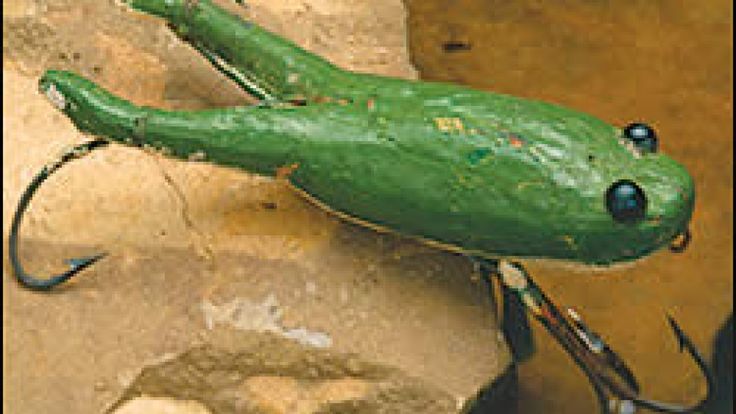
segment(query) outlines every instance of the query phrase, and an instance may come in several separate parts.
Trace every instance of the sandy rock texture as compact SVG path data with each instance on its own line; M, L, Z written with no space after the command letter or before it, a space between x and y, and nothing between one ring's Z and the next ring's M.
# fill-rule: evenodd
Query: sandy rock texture
M70 284L46 295L20 289L6 262L3 269L3 383L6 391L2 406L14 413L99 413L126 396L118 412L291 412L289 402L305 407L302 412L347 412L324 408L337 404L358 404L352 412L415 412L418 403L429 412L447 412L509 366L508 351L499 337L491 303L467 260L391 236L345 224L299 198L280 182L202 163L175 161L134 149L112 145L62 169L39 192L24 220L21 254L29 271L44 275L64 269L62 260L104 250L111 254ZM37 92L36 79L48 68L74 70L137 104L189 109L248 104L254 101L208 65L206 61L171 34L160 20L128 11L115 1L83 0L20 0L3 2L3 225L4 255L11 217L22 191L39 169L66 147L87 140ZM252 0L244 7L233 2L218 2L348 69L415 78L407 56L403 4L398 0L363 1L333 0ZM238 376L237 380L208 380L223 387L213 396L178 378L197 379L185 356L203 349L217 349L204 359L224 363L214 374ZM351 363L378 367L374 377L323 375L322 368L348 373ZM241 336L241 348L227 348L216 333L223 330ZM233 356L257 353L274 357L231 365ZM415 395L416 399L382 400L384 390ZM329 365L312 354L318 351L334 356ZM242 411L232 404L250 396ZM248 366L251 378L232 368ZM181 361L171 369L166 360Z
M200 413L205 405L211 413L275 413L292 414L339 413L455 412L457 402L449 395L418 380L407 377L395 369L361 360L353 355L337 354L326 350L306 349L291 341L271 335L224 331L213 332L207 343L194 345L181 354L169 356L144 368L122 396L111 408L115 414L146 412L153 404L176 413ZM152 397L166 394L168 398Z

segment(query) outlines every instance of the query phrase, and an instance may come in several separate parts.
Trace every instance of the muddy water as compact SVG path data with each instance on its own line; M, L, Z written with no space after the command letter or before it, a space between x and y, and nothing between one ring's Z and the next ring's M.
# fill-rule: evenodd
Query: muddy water
M708 354L714 332L732 309L732 192L732 3L725 0L702 2L691 0L653 1L530 1L462 0L454 1L408 0L411 52L423 79L458 82L482 89L549 101L581 110L620 126L638 119L653 125L660 137L661 150L688 167L696 182L697 204L692 223L693 242L685 254L659 253L628 268L613 270L593 276L538 264L528 266L540 285L561 304L574 305L631 365L648 395L666 400L693 401L702 390L701 381L691 363L679 353L663 317L668 311ZM536 328L538 352L520 371L522 413L593 413L593 395L582 375L544 332ZM448 51L442 44L452 43Z

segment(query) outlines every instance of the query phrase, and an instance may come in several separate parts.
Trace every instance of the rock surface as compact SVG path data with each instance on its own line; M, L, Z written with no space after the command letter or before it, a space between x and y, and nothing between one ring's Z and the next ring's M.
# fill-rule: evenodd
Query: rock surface
M183 353L167 357L162 361L150 364L143 369L112 408L115 414L125 414L131 405L150 404L153 397L157 405L164 403L175 412L198 413L203 407L188 403L196 400L214 413L263 413L286 414L341 413L407 413L411 412L448 413L456 411L456 401L448 394L415 379L410 379L396 370L362 360L355 355L337 354L327 350L305 349L291 341L268 334L257 334L228 331L217 331L208 338L206 343L194 345ZM161 395L167 396L170 400L161 400Z
M117 414L212 414L203 404L196 401L188 400L179 400L163 397L149 397L139 397L133 400L128 401L115 412Z
M99 413L122 396L139 390L141 398L153 388L139 377L141 370L156 371L162 355L184 356L202 343L215 343L211 333L225 329L255 340L265 334L276 337L265 350L276 355L289 338L305 359L316 346L335 355L354 354L360 360L401 372L389 378L415 377L417 394L443 401L435 412L445 412L447 401L462 401L509 365L508 351L500 339L487 294L466 259L343 223L304 201L276 181L201 163L175 161L134 149L112 145L62 169L40 190L24 220L21 253L28 270L43 275L63 268L62 259L103 250L111 254L65 287L44 295L19 288L6 262L3 277L3 381L6 391L2 406L14 413L70 412ZM116 1L81 0L20 0L4 2L3 125L3 215L4 255L11 217L21 193L35 173L64 148L87 140L37 92L37 77L47 68L74 70L137 104L186 109L248 104L253 101L168 32L160 20L125 11ZM407 57L403 6L400 1L250 0L247 7L218 2L344 67L355 70L415 78ZM370 384L358 382L323 382L296 389L301 379L279 370L261 371L242 386L258 400L265 388L293 389L286 401L267 394L265 405L295 402L337 402L360 395L366 403L384 404ZM166 403L168 396L208 404L201 396L161 394L129 404L173 404L197 413L196 403ZM182 372L160 377L162 385L189 371Z

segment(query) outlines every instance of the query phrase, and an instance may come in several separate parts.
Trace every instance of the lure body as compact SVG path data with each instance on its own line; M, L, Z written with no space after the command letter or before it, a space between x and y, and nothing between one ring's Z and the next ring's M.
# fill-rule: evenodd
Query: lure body
M180 159L202 158L213 163L270 176L283 176L299 189L335 211L363 222L470 254L486 257L542 257L602 265L642 257L664 246L685 229L692 213L695 198L692 179L681 165L659 153L640 153L622 138L621 130L593 117L555 105L439 83L402 80L347 72L279 37L227 13L207 1L172 1L132 0L132 7L164 18L189 42L261 102L256 106L194 111L169 111L137 106L114 96L72 72L48 71L40 81L41 90L83 131L127 144L152 146ZM647 209L644 218L634 224L614 221L604 202L607 189L618 180L633 180L646 193Z

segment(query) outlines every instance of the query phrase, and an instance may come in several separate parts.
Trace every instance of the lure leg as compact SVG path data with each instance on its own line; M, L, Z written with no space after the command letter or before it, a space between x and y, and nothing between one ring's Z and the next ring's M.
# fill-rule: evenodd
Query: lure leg
M337 140L345 137L334 132L345 126L345 120L355 116L355 107L335 103L301 106L288 104L225 108L200 111L169 111L136 105L112 94L87 79L70 72L60 71L47 71L40 81L40 88L73 123L81 131L129 146L153 148L168 156L185 160L196 159L245 170L259 175L276 176L280 168L300 163L304 152L318 146L307 147L305 134ZM350 134L370 134L370 124L358 124L356 128L351 127Z
M66 260L71 267L66 272L47 278L38 278L27 273L20 262L18 255L18 242L21 220L34 194L46 179L63 165L72 160L83 157L93 150L107 145L107 141L101 140L94 140L75 147L68 151L64 152L58 160L45 166L23 193L12 221L9 239L9 249L10 259L16 279L25 287L36 290L48 290L64 282L105 256L106 252L91 256Z
M285 101L298 97L306 99L328 96L339 96L340 92L349 90L347 83L352 76L324 59L300 48L291 42L277 36L218 7L209 0L129 0L128 4L136 10L164 18L178 36L189 43L215 66L247 92L260 99Z

